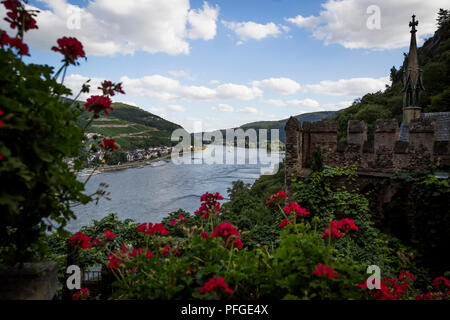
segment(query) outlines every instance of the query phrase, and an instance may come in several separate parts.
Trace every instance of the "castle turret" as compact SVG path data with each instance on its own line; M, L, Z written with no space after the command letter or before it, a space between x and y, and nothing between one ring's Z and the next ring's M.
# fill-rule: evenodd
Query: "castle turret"
M424 88L422 78L422 71L419 66L416 37L416 26L418 26L418 21L415 20L415 15L413 15L409 26L412 27L411 32L411 38L407 68L404 72L403 83L403 124L408 125L413 120L420 118L421 114L421 109L420 105L421 95Z

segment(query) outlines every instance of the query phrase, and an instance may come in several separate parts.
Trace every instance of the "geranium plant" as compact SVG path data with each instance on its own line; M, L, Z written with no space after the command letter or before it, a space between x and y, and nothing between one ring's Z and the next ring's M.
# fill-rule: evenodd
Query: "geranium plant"
M121 86L105 80L100 88L104 95L91 97L84 107L79 105L76 100L82 92L89 92L89 85L85 83L74 100L68 99L72 94L71 90L64 86L64 77L69 66L79 64L78 59L86 57L82 44L75 38L60 38L52 49L63 55L62 65L56 73L51 66L24 63L22 56L30 55L29 48L24 41L24 36L27 31L38 28L35 18L39 11L28 10L26 2L15 0L5 0L0 2L7 10L6 20L10 25L11 31L0 30L0 141L0 212L0 264L13 265L19 262L31 261L45 253L45 242L40 240L46 232L56 229L62 232L69 219L75 218L71 208L78 203L84 204L92 200L91 196L84 194L85 182L80 181L75 174L81 169L80 162L75 161L73 167L69 166L69 160L77 158L86 146L84 128L79 127L76 122L82 112L92 112L91 121L101 112L112 109L110 98L115 93L124 93ZM106 154L118 148L113 140L99 141L100 137L96 137L89 150L94 151L102 147Z

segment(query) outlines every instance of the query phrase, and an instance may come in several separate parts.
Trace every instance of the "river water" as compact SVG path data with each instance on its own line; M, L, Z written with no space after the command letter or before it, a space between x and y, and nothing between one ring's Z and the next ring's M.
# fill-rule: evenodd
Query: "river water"
M111 201L101 198L97 205L93 202L83 206L77 206L73 210L78 218L69 223L66 229L72 232L78 231L82 226L92 224L92 220L99 220L111 213L115 213L122 219L130 218L138 222L159 222L171 212L181 209L192 213L200 207L200 196L206 192L214 193L218 192L227 199L227 188L231 187L233 181L239 180L251 184L263 174L273 172L277 167L276 163L282 161L283 155L274 152L266 156L265 151L258 149L229 148L209 146L205 152L198 152L178 159L184 164L177 164L169 160L165 165L154 167L148 166L98 174L91 177L86 187L86 193L90 194L95 192L98 188L100 183L105 183L110 186L106 189L110 194ZM192 162L202 162L196 165Z

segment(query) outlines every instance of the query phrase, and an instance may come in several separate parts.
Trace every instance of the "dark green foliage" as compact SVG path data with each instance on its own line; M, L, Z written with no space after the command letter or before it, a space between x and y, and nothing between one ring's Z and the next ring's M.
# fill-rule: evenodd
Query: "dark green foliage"
M437 274L448 271L449 259L447 254L450 237L449 233L450 227L450 179L439 179L432 175L424 173L417 173L413 174L405 173L400 173L393 177L393 181L402 184L402 186L394 197L391 205L386 208L386 215L391 215L400 214L406 219L409 225L413 224L414 230L409 231L414 233L414 241L410 244L419 250L422 256L421 263L430 268ZM396 202L397 198L401 200L406 200L408 204L406 208L401 204L406 201ZM401 196L406 196L406 199L402 199Z
M2 182L0 194L0 264L10 264L32 260L36 255L44 250L44 242L38 241L45 231L53 230L52 226L61 230L74 215L71 209L73 202L87 203L90 199L83 194L84 186L66 164L67 159L78 155L82 146L83 132L76 122L81 110L57 98L63 94L69 94L70 90L59 84L52 77L53 67L30 64L26 65L9 50L0 50L0 61L9 61L0 63L0 105L5 114L2 120L5 124L0 129L0 152L5 157L0 163L0 178Z

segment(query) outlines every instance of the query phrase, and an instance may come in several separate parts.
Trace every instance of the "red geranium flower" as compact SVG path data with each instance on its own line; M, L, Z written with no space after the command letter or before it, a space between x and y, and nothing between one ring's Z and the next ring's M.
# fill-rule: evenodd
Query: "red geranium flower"
M68 243L71 245L78 246L82 248L83 249L87 249L92 248L93 244L91 242L90 244L91 239L90 237L80 232L77 232L76 234L69 238L69 239Z
M333 268L323 264L318 264L320 265L316 265L316 269L312 271L312 273L320 277L321 276L328 276L326 277L330 279L333 278L337 278L338 276L338 274L334 272L334 270Z
M288 215L292 212L293 212L298 216L304 217L305 216L310 214L311 213L307 211L298 204L294 202L290 202L289 205L284 207L283 210L286 214L287 215Z
M111 232L110 230L106 230L105 232L104 230L104 234L105 234L107 239L113 241L116 236L116 234Z
M109 115L109 110L113 110L115 109L111 106L112 102L110 98L106 96L101 96L95 95L90 97L87 101L84 106L89 112L93 111L98 114L99 113L103 111L105 115Z
M164 225L160 223L152 225L154 224L152 223L144 223L137 227L137 231L140 232L150 235L158 234L165 235L166 235L170 233L168 230L167 231Z
M282 199L287 199L287 196L283 190L281 190L276 193L272 194L265 202L266 207L272 204L277 204Z
M242 247L242 241L239 239L240 235L239 231L230 223L228 221L217 226L214 230L211 236L211 238L220 237L225 241L225 246L230 247L233 243L236 248L241 249Z
M187 218L186 218L181 215L180 215L178 219L174 219L169 222L170 225L173 226L177 224L179 222L187 221L189 219Z
M109 150L118 150L119 148L115 143L115 139L106 139L104 138L103 140L103 144L100 143L99 145L102 149Z
M101 87L98 87L98 89L102 90L104 96L114 96L116 92L118 93L125 94L122 87L122 83L118 83L116 84L110 81L108 81L106 80L101 83Z
M233 243L234 247L235 247L240 250L242 249L243 245L243 244L240 238L236 238Z
M353 230L358 231L359 227L355 225L354 220L346 218L344 218L338 222L337 227L340 230L346 232L348 232Z
M234 290L230 289L228 284L224 282L226 280L222 277L214 277L216 278L212 278L207 282L204 285L200 290L200 294L203 294L218 289L223 289L226 293L230 294L234 294Z
M23 29L25 32L32 29L38 29L36 21L33 17L37 15L33 12L39 12L36 10L26 10L20 1L16 0L5 0L1 2L8 11L7 14L7 18L3 19L9 23L10 23L10 27L13 29L17 28L20 32Z
M283 219L278 227L278 228L282 228L288 225L292 224L292 220L288 220L286 217L285 219Z
M446 287L450 287L450 280L443 276L439 276L441 277L436 277L433 281L432 285L435 287L445 286Z
M201 241L207 240L209 238L209 234L203 230L202 233L202 237Z
M84 51L83 46L76 38L70 37L64 37L57 40L58 46L59 47L53 46L51 49L56 52L60 52L64 57L64 62L69 63L75 65L77 64L76 60L81 57L82 58L87 58Z
M83 288L76 292L74 293L72 297L72 300L82 300L86 298L90 295L90 290L87 288Z
M344 234L340 233L338 226L338 222L334 220L330 223L330 226L326 227L326 228L323 235L322 236L324 239L329 237L330 233L330 228L331 230L331 237L337 239L342 237L343 235Z
M16 48L18 51L19 55L28 55L29 57L29 49L27 45L19 38L10 38L5 31L0 31L0 47L4 49L4 46L9 46L12 48Z
M137 255L142 255L144 251L140 248L136 249L133 249L131 253L129 253L129 256L133 258L136 258ZM145 254L146 254L146 258L151 258L155 257L155 255L151 253L148 249L146 249Z
M200 199L202 203L200 207L196 212L195 210L195 214L201 214L203 219L208 219L210 215L217 215L220 213L221 207L219 202L217 201L225 199L218 193L213 194L206 192L206 193L202 195Z

